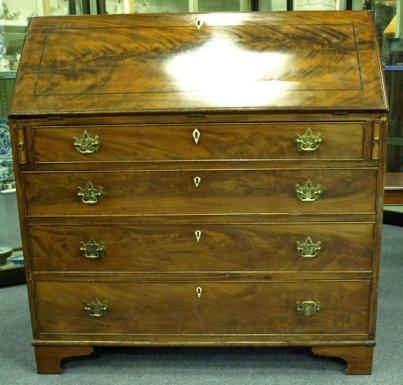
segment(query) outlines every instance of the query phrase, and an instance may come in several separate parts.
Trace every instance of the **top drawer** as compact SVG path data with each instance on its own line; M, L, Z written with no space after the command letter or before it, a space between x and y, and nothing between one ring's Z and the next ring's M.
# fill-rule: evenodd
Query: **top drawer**
M259 160L282 159L324 159L356 160L363 159L364 122L334 122L330 123L314 122L289 122L285 123L210 123L177 125L173 124L161 125L81 126L60 127L38 126L34 128L34 141L35 159L37 163L70 162L112 162L210 160L231 160L254 159Z

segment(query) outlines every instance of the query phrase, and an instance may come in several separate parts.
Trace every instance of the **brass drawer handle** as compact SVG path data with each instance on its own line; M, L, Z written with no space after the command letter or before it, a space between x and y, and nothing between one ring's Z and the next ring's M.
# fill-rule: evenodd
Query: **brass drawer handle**
M102 243L97 243L91 236L89 239L80 243L80 250L83 256L89 259L97 259L104 256L106 248L104 244Z
M297 301L295 304L296 310L297 312L302 314L306 317L309 317L317 313L321 310L321 306L319 302L316 302L310 299L306 299L302 301Z
M195 187L198 188L200 184L202 179L200 178L202 177L197 176L195 177L193 178L195 179L193 179Z
M97 135L93 137L85 130L82 135L81 137L73 137L74 141L73 145L77 151L83 154L91 154L97 152L100 147L101 143L99 136Z
M77 188L78 190L77 195L84 204L89 204L89 205L98 203L102 198L104 192L103 191L103 187L99 186L100 187L95 187L89 180L83 189L83 187L79 187Z
M296 242L297 250L300 256L306 258L312 258L317 256L321 250L322 249L321 245L321 241L313 241L311 237L309 236L302 242L298 241Z
M313 133L310 128L307 128L303 134L297 134L295 138L295 141L298 151L310 152L314 151L318 149L319 145L322 141L321 135L320 133L316 134Z
M201 288L203 287L197 287L196 290L197 297L200 298L202 294L203 289Z
M196 128L192 133L193 139L196 145L197 143L198 145L198 143L200 139L201 135L200 131Z
M201 230L197 230L194 232L195 236L197 242L200 242L202 234L202 231Z
M107 310L108 306L108 302L106 301L101 301L97 298L93 298L90 302L84 302L84 308L87 312L90 317L98 318L103 316Z
M315 186L313 184L309 178L305 183L301 185L297 184L295 185L295 189L297 196L297 197L300 201L307 202L317 201L323 192L322 186L319 184Z

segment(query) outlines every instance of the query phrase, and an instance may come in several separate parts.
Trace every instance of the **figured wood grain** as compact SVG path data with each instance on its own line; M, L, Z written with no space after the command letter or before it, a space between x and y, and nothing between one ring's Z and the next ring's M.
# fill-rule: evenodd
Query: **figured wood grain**
M341 169L325 170L311 170L307 169L295 170L245 170L241 171L221 170L197 170L191 171L148 171L88 172L24 173L23 177L26 187L27 214L31 216L109 215L180 214L273 213L329 213L374 212L376 170L345 170ZM315 185L320 183L325 191L316 202L302 202L296 198L295 185L305 183L309 178ZM104 188L104 196L97 205L84 205L77 196L77 186L84 187L88 181ZM200 185L196 188L194 182L195 177L201 177Z
M237 14L202 14L189 16L151 15L147 18L142 15L125 15L81 17L79 23L71 19L37 18L30 23L27 41L30 51L39 46L38 52L23 55L11 110L13 115L119 112L141 113L147 111L193 111L242 110L246 107L262 110L385 110L387 106L373 30L373 21L369 13L346 12L342 21L336 13L315 12L307 17L266 14L257 16L251 13ZM202 29L196 26L197 18L204 22Z
M333 282L329 281L305 282L127 282L75 282L39 281L36 284L40 330L43 333L84 333L89 336L94 333L155 334L235 334L291 334L335 334L339 333L366 334L368 326L368 301L370 281ZM83 301L89 301L95 297L108 302L108 309L102 318L90 318L84 308ZM294 303L309 298L322 303L322 310L310 317L306 317L296 312ZM202 293L199 298L196 292L197 287L202 287Z
M317 272L370 271L372 267L373 224L318 223L281 225L255 224L194 224L181 225L166 224L136 225L51 226L31 226L29 231L35 271L56 271L141 272L250 271L313 271ZM304 242L307 236L322 243L322 249L316 258L302 258L296 249L296 241ZM89 259L83 256L80 250L81 243L90 237L106 246L105 255L97 259ZM196 241L195 230L201 231L200 241Z
M174 125L104 126L62 127L35 127L34 132L35 162L70 162L159 161L185 160L268 159L299 159L303 160L324 159L362 159L364 126L362 122L340 123L307 123L294 122L286 124L208 124ZM92 137L98 136L101 143L100 149L92 154L82 154L73 147L74 137L81 137L86 130ZM322 141L317 150L312 152L298 151L295 141L297 134L304 134L309 127L315 135L320 134ZM196 144L192 135L196 128L201 134Z
M386 150L386 127L383 120L387 106L372 15L367 12L279 12L271 13L181 14L34 18L30 25L16 83L11 116L14 158L25 162L15 164L23 243L35 346L58 348L42 350L37 367L49 372L60 372L60 359L73 353L91 352L91 345L134 346L224 346L322 346L320 353L347 358L352 372L368 371L369 352L357 348L374 346L379 269L383 181ZM309 125L326 133L317 153L298 154L292 146L292 129ZM292 244L307 231L322 240L324 248L318 257L308 261L294 258ZM102 236L108 247L104 259L83 262L76 250L82 236ZM84 157L71 148L71 136L77 136L85 128L104 139L100 151L92 157ZM76 188L90 180L106 189L105 197L98 206L84 207L77 200ZM294 186L308 178L324 187L324 195L317 201L307 205L295 199ZM91 295L110 300L107 315L97 320L88 317L82 305ZM307 318L297 315L293 303L307 296L321 301L321 312ZM376 155L372 160L374 121L378 121L380 140ZM194 249L192 238L195 227L203 226L202 239ZM202 137L197 147L191 139L191 130L202 127ZM23 158L17 153L18 134L25 139ZM202 176L202 184L195 190L193 176ZM196 19L202 19L204 26L197 30ZM204 287L199 299L194 288Z
M330 87L323 82L326 77L332 90L350 91L362 89L352 25L328 25L302 26L286 25L256 25L252 28L243 25L214 27L205 26L199 30L195 25L158 28L129 28L121 27L113 29L93 28L87 27L84 40L81 29L53 29L47 32L35 92L36 96L61 95L93 95L192 92L208 93L219 90L218 86L235 87L249 91L247 86L260 86L261 91L270 92L269 87L280 87L282 83L293 91L321 91ZM244 72L245 66L254 64L258 67L254 77ZM107 50L113 58L113 71L105 63ZM271 53L281 45L282 53ZM206 76L214 77L210 83L205 83ZM178 52L178 47L186 47L186 52ZM220 96L228 99L228 94L220 92ZM67 39L70 43L66 46L62 39ZM320 69L315 66L318 62L322 63ZM234 75L238 71L239 81ZM230 79L236 84L229 84Z

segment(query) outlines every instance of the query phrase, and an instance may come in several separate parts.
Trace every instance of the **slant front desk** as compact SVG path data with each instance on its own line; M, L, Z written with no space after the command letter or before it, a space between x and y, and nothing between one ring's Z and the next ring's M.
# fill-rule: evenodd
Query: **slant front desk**
M16 84L11 113L18 194L37 367L39 373L60 373L62 358L89 354L98 346L308 346L318 355L341 357L346 361L348 374L370 374L375 337L387 107L372 17L368 12L282 12L272 13L179 14L34 18L30 24Z

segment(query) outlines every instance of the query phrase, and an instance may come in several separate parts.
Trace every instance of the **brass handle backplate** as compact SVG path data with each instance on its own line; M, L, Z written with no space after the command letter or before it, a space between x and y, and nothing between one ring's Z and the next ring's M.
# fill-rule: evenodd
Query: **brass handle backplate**
M295 138L295 141L298 151L309 152L310 152L314 151L318 149L319 145L322 141L321 134L314 134L311 130L310 128L307 128L303 134L297 134Z
M306 317L309 317L317 313L321 310L321 306L319 302L316 302L310 299L306 299L302 301L297 301L295 304L296 310L297 312L302 314Z
M99 186L100 187L95 187L89 180L83 189L83 187L79 187L77 188L78 190L77 195L84 204L89 204L89 205L98 203L102 198L104 192L103 191L103 187Z
M322 248L321 245L321 241L313 241L311 237L308 236L303 242L299 241L296 242L296 244L297 250L300 256L306 258L312 258L318 255Z
M90 317L98 318L103 316L107 310L108 306L108 302L106 301L102 301L97 298L93 298L90 302L84 302L84 308L87 312Z
M89 239L80 243L80 250L83 256L89 259L97 259L104 256L106 248L104 244L102 243L97 243L93 238L89 238Z
M297 196L297 197L300 201L307 202L317 201L323 192L322 186L319 184L315 186L309 179L302 185L297 184L295 185L295 189Z
M83 154L91 154L97 152L100 147L101 143L99 136L97 135L93 137L85 130L82 135L81 137L75 137L73 138L74 140L73 144L77 151Z

